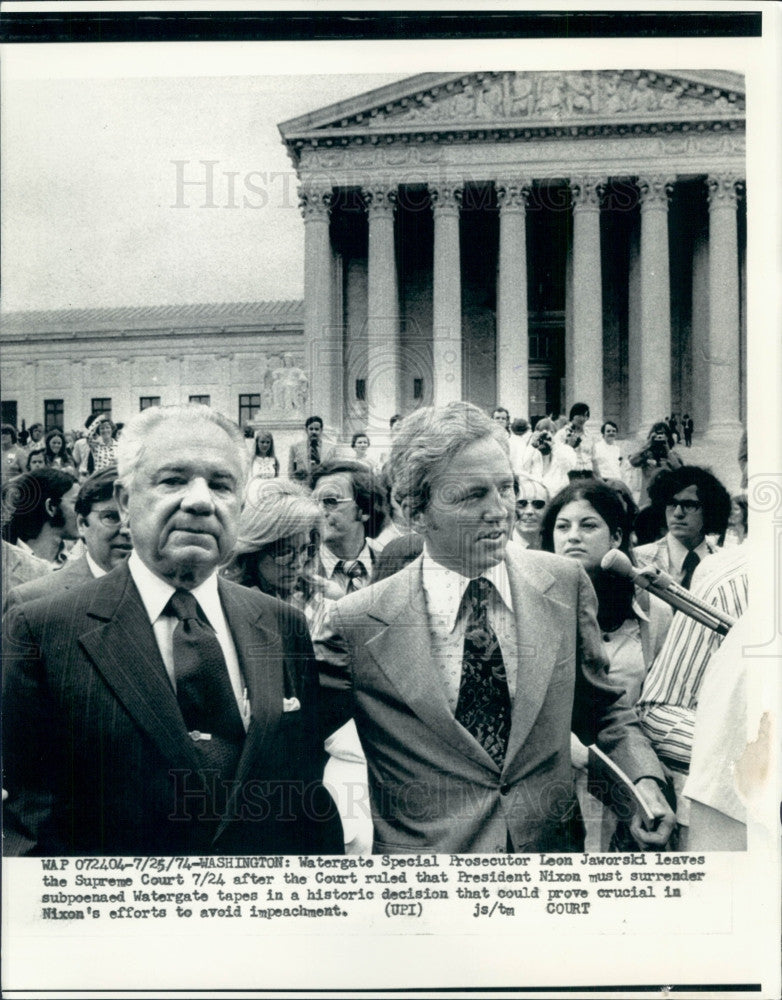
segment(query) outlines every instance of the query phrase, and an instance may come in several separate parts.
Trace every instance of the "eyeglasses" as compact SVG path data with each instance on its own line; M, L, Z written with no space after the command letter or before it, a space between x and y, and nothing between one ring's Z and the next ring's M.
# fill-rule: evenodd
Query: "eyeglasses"
M313 546L308 543L298 548L293 546L288 545L278 548L274 546L270 547L264 554L269 555L277 565L284 566L290 566L299 560L309 558L313 553Z
M528 505L537 510L542 510L546 505L546 501L539 499L530 500L524 499L520 499L516 501L516 506L521 509L525 509Z
M666 510L674 512L677 507L681 507L682 511L685 513L693 512L701 509L703 504L699 501L690 499L686 499L682 500L673 500L666 504Z
M340 504L353 502L353 498L340 498L332 496L328 496L324 497L316 498L319 505L327 511L335 511Z
M116 527L120 525L121 521L121 516L118 510L109 509L105 509L100 511L92 511L95 513L102 524L107 527Z

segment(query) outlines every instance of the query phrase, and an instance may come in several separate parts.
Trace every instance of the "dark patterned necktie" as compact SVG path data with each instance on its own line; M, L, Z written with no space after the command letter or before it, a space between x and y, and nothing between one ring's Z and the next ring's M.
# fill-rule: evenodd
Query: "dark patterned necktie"
M511 721L511 706L506 674L500 645L488 619L488 596L494 585L482 577L470 581L463 600L466 610L466 621L461 681L455 717L479 742L499 767L503 767Z
M186 726L205 761L205 765L219 769L222 776L233 776L245 735L244 728L229 677L225 660L215 633L207 622L202 619L196 599L187 591L177 589L168 602L167 611L178 619L173 635L173 655L177 700Z
M681 582L682 587L689 590L691 583L694 572L700 561L699 556L693 551L689 551L683 561L682 568L683 574Z
M309 449L310 463L313 466L320 464L320 444L318 439L314 437L310 439Z
M348 561L344 561L340 560L337 569L341 571L347 579L347 588L346 593L351 593L363 588L368 582L368 578L366 568L360 560Z

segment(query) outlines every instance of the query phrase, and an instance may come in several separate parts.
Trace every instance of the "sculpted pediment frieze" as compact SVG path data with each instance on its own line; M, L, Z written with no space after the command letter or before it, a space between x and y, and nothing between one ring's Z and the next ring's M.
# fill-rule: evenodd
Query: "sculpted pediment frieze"
M424 126L468 126L478 124L523 124L579 122L600 120L645 119L673 120L685 117L744 116L744 94L738 91L670 74L637 71L498 72L469 74L435 87L402 97L381 107L370 108L335 123L330 127L379 129L409 125L412 130Z

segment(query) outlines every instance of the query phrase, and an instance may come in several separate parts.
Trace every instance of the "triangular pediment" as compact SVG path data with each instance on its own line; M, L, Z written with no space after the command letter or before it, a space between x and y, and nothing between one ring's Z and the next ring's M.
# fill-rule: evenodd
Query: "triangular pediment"
M663 124L695 120L744 120L745 96L743 76L725 71L669 72L645 70L587 70L583 71L497 71L460 74L423 74L327 107L280 125L284 140L293 146L329 137L427 132L441 129L470 132L479 129L590 127L637 122L646 125L657 121Z

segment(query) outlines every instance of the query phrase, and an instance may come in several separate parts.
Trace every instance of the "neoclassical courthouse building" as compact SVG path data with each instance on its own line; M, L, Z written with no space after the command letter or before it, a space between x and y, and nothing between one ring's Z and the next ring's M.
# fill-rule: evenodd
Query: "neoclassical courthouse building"
M582 400L590 404L594 423L612 417L625 435L644 434L656 419L688 411L706 440L735 439L746 410L746 329L745 94L743 77L726 71L634 71L533 72L509 71L418 75L280 124L280 132L297 171L305 233L304 303L222 305L222 318L205 307L144 311L137 329L127 310L120 323L56 319L40 313L10 319L4 335L4 405L25 394L34 398L42 420L48 399L66 406L66 426L77 426L96 398L108 399L118 420L159 397L163 403L205 397L237 419L266 424L288 439L312 411L343 439L362 427L381 444L391 415L422 404L464 398L488 408L500 402L515 415L539 416Z

